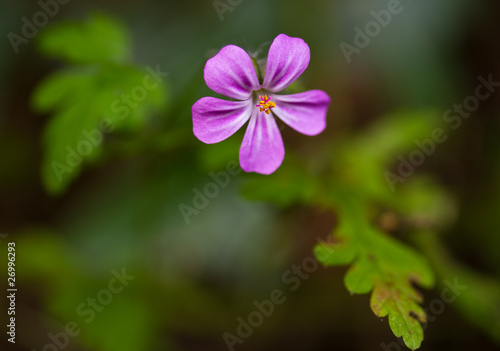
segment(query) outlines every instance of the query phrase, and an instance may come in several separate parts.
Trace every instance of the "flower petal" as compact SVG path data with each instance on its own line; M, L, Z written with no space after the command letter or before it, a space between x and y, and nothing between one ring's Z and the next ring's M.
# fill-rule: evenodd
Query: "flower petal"
M277 92L286 88L302 74L308 66L310 58L310 50L307 44L300 38L296 38L290 37L284 34L279 34L274 40L269 50L265 75L262 87L273 92Z
M284 147L281 135L277 125L275 119L271 114L266 114L255 109L251 118L241 146L239 159L242 169L248 172L255 172L263 174L271 174L280 166L284 158Z
M245 122L250 118L252 111L252 100L240 101L228 101L212 97L204 97L199 100L192 106L193 132L198 139L208 144L220 142L233 134L242 127Z
M234 99L245 100L251 96L252 91L260 89L260 85L251 58L244 50L237 46L233 45L229 45L222 48L219 53L207 61L204 70L204 76L207 86L214 91Z
M276 102L276 106L272 110L278 118L297 131L303 134L312 136L320 133L326 128L326 115L330 100L329 96L324 91L318 90L312 90L301 93L288 95L273 95L272 99Z

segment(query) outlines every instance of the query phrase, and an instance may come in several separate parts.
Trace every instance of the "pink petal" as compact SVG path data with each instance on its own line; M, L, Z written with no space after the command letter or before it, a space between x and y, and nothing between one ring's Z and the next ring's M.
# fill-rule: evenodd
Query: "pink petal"
M310 50L308 46L302 39L290 37L284 34L279 34L274 40L270 48L267 60L266 70L263 84L263 88L273 92L277 92L286 88L302 74L308 66L310 58Z
M261 89L251 58L244 50L237 46L229 45L222 48L219 53L207 61L204 70L204 76L207 86L214 91L234 99L245 100L251 96L253 90Z
M277 104L272 110L281 120L300 133L307 135L316 135L322 132L326 126L326 115L330 100L329 96L324 91L318 90L312 90L301 93L288 95L274 95L270 98Z
M248 172L255 172L263 174L271 174L280 166L284 158L284 147L280 132L277 125L274 117L270 114L266 114L255 109L252 115L241 146L239 159L242 169Z
M228 101L212 97L203 97L192 106L193 132L198 139L208 144L220 142L233 134L242 127L245 122L250 118L253 107L251 99L244 101Z

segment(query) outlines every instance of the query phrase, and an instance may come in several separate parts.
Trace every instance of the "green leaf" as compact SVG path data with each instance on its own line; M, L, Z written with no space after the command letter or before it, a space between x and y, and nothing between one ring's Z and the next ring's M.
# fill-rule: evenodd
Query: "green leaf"
M137 296L136 292L132 291L132 287L124 287L124 292L114 296L111 304L105 307L103 311L95 317L93 321L85 326L85 335L82 336L83 342L89 349L98 349L104 351L112 351L116 350L129 351L143 350L153 348L155 327L154 323L155 319L154 312L150 302ZM124 318L124 311L134 318ZM138 284L133 281L132 284ZM113 328L109 328L112 324Z
M417 302L421 302L420 296L415 294L415 291L407 285L381 283L376 283L370 301L371 309L377 316L382 317L388 316L390 328L397 337L402 337L406 345L413 350L419 348L424 337L422 328L420 322L426 322L426 316L425 312Z
M338 242L332 243L321 243L315 247L315 256L324 264L329 266L340 265L344 265L348 264L352 262L356 256L357 252L355 246L350 243L346 241L348 239L340 239L343 240ZM339 235L337 238L341 237Z
M130 43L128 34L124 26L115 20L103 14L93 14L87 21L81 22L65 22L52 25L40 33L39 38L39 50L50 57L60 58L72 63L95 63L107 61L118 62L123 62L127 61L130 55Z
M401 197L396 190L392 192L386 176L399 162L399 157L407 158L413 150L418 150L418 146L415 141L432 138L433 130L443 123L440 115L432 111L417 111L415 112L397 112L381 119L354 138L350 137L342 142L334 151L332 155L332 164L336 178L342 182L357 189L359 194L371 201L376 200L386 204L392 204ZM399 182L397 186L403 186Z
M406 345L413 350L419 348L423 338L423 332L420 322L425 322L426 316L423 308L418 304L422 302L421 296L412 284L416 283L424 287L431 287L434 283L434 276L425 259L416 252L408 247L389 237L375 228L365 219L363 201L339 193L337 197L341 215L341 223L333 237L334 243L320 243L315 248L315 254L318 260L327 266L352 264L344 278L345 286L351 293L364 294L372 291L371 302L371 309L377 316L382 317L388 316L390 328L396 336L402 337Z
M44 132L44 158L42 166L42 175L45 187L50 193L57 194L63 191L71 181L80 173L83 162L91 162L101 154L105 134L109 132L108 128L115 130L125 130L136 131L144 125L147 117L152 112L164 107L166 91L164 85L158 84L155 89L147 90L143 87L144 77L149 74L146 70L134 67L109 64L101 66L93 66L76 69L69 69L48 77L35 91L32 98L32 106L39 112L52 112L53 116L48 123ZM138 87L147 93L143 101L133 101L133 105L123 100L123 96L128 95Z
M455 221L458 211L458 205L455 197L434 181L430 177L415 175L404 184L398 191L399 196L395 197L392 203L392 207L397 209L398 213L405 216L405 220L410 221L420 227L430 227L444 229L448 228L450 224Z
M60 194L80 172L84 162L91 162L97 159L102 153L105 134L118 130L136 132L144 126L148 116L164 107L166 100L166 86L161 78L151 69L143 69L123 62L129 58L130 46L128 36L123 26L114 20L102 14L95 14L84 22L70 22L54 25L43 31L40 37L40 50L47 55L58 57L80 66L65 69L46 78L34 91L31 102L34 109L39 112L53 114L44 131L44 157L42 165L42 176L44 185L49 193Z

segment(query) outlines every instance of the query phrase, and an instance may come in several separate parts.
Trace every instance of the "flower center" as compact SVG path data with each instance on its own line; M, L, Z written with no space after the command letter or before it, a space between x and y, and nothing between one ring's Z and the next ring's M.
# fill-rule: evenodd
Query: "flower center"
M260 112L265 112L266 114L270 114L272 108L276 107L276 103L271 101L270 102L271 98L266 95L262 96L259 96L260 100L259 104L255 106L258 107Z

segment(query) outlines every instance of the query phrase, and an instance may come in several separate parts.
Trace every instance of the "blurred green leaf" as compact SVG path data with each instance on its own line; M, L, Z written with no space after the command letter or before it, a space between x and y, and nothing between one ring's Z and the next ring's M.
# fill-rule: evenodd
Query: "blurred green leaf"
M102 151L104 135L111 130L124 129L136 131L143 126L148 115L164 106L166 92L164 86L160 84L154 89L148 91L142 87L144 78L149 73L145 70L129 66L106 65L105 67L94 67L77 70L68 70L50 77L40 85L33 95L33 107L41 112L52 111L54 115L47 125L44 135L44 144L45 152L42 171L45 186L50 193L57 194L64 190L70 181L79 174L84 161L88 162L94 160ZM143 101L132 101L133 105L123 100L123 96L128 96L137 86L147 93Z
M166 102L166 86L164 82L165 73L157 67L144 69L132 65L112 62L125 59L124 52L128 51L128 40L114 41L125 36L113 20L101 15L94 15L88 22L57 25L48 29L42 42L50 48L58 48L54 52L71 62L94 63L63 70L48 77L37 87L32 96L32 106L37 112L53 114L44 131L44 158L42 166L42 176L45 187L52 194L60 194L80 172L84 162L91 162L99 157L102 151L105 134L118 130L136 132L144 126L150 114L163 108ZM94 52L94 56L86 56L79 42L84 42L88 50ZM101 46L107 50L98 50Z
M53 25L42 32L39 37L39 50L48 56L61 58L71 63L95 63L107 61L119 62L123 62L127 61L130 55L130 48L129 37L125 27L117 21L103 14L98 13L91 16L87 21L81 22L66 22Z
M415 141L432 138L432 133L442 122L439 115L432 111L411 111L394 113L382 118L355 137L350 137L342 142L333 150L332 165L335 173L335 177L340 179L344 184L354 186L364 198L390 204L402 197L391 189L386 177L386 173L400 162L398 157L406 157L414 150L418 150L418 146Z
M132 292L126 290L131 288L127 287L124 292L114 295L111 303L107 306L103 306L103 311L98 313L92 322L83 326L85 332L82 337L86 345L91 349L96 349L104 351L112 351L116 350L129 351L134 351L147 349L151 349L154 342L154 336L156 335L155 324L160 316L155 316L148 301L140 298Z
M415 175L405 183L405 185L398 190L398 195L392 202L391 206L414 225L417 227L431 227L437 229L447 229L453 223L457 216L458 209L455 197L430 178L425 176Z

